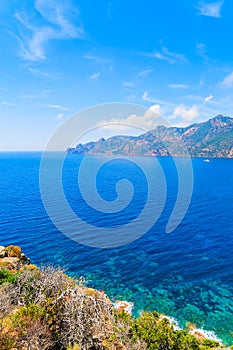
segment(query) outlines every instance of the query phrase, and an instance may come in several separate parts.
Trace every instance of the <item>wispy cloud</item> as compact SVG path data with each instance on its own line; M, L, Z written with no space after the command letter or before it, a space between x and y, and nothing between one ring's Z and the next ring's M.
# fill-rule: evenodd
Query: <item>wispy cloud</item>
M49 105L44 105L44 107L51 108L52 109L56 109L66 111L70 110L66 107L61 105L51 104Z
M176 105L174 104L166 101L162 101L159 99L149 96L148 92L144 92L142 96L142 99L145 101L157 104L162 105L166 107L173 107Z
M156 51L152 53L144 53L143 55L150 57L152 57L156 59L166 61L170 63L170 64L181 63L187 62L187 58L182 54L170 52L166 47L162 47L162 50L160 51Z
M40 93L36 94L29 94L21 96L21 98L26 99L35 99L46 98L52 91L48 89L44 90L43 89Z
M189 87L185 84L169 84L169 88L176 89L185 89Z
M196 54L201 57L205 60L208 60L208 57L206 53L206 45L203 43L198 43L196 46Z
M99 78L101 74L101 72L95 72L91 75L90 76L89 78L93 80L99 79Z
M34 5L34 15L33 22L26 12L18 12L14 15L20 25L20 32L16 37L20 45L20 53L23 58L30 61L44 59L46 58L45 51L45 46L50 40L59 39L80 38L83 34L83 30L80 22L77 22L78 12L76 8L70 7L67 2L57 2L54 0L35 0ZM41 22L47 23L41 26ZM38 19L38 14L40 15L40 19Z
M95 48L89 51L85 54L84 53L83 58L89 60L93 61L98 64L104 65L113 63L115 61L111 58L102 57L101 55L100 55L96 53L96 49Z
M207 103L211 101L214 97L211 93L209 96L208 94L208 96L204 98L204 102Z
M142 98L143 100L148 102L157 103L158 100L149 96L148 93L149 92L144 92L142 96Z
M173 110L176 106L175 104L167 101L163 101L157 98L149 96L148 92L146 91L145 91L142 96L143 101L150 102L152 103L161 105L165 111L169 110L173 108Z
M198 95L189 94L189 95L182 96L182 99L185 100L192 101L194 103L203 103L204 98L202 97L204 96Z
M38 69L32 68L33 67L28 67L28 69L27 69L29 73L36 77L40 77L42 78L55 80L59 79L58 75L49 73L48 72L44 72Z
M153 72L153 69L146 69L141 71L140 71L137 76L137 78L144 78L148 76L149 74Z
M15 104L7 101L1 101L0 103L4 106L10 107L15 106Z
M229 74L220 82L220 86L223 88L231 88L233 85L233 72Z
M206 16L211 17L220 18L221 16L221 10L224 3L224 0L219 0L221 1L212 2L208 3L203 1L200 1L197 7L197 8L199 11L198 15Z
M56 115L55 119L60 120L64 117L64 114L62 113L60 113Z
M123 86L127 88L131 88L135 87L135 83L131 82L123 82Z

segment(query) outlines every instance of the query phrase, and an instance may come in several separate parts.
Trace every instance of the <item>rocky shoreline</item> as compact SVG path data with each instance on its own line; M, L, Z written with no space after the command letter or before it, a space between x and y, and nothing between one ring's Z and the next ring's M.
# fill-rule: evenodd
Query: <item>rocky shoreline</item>
M25 269L31 271L36 270L40 271L36 266L32 264L29 258L22 252L20 247L11 245L6 247L4 246L0 246L0 271L8 271L12 274L16 274L25 271ZM90 288L84 286L80 291L85 295L89 295L97 297L101 296L101 299L108 300L109 305L110 309L111 307L121 314L122 312L132 317L132 310L134 306L132 302L121 300L112 303L104 291L100 291ZM230 349L223 346L222 341L213 332L202 329L196 328L194 324L187 327L186 331L200 342L205 341L212 341L218 343L220 347L214 349ZM160 315L156 313L157 315L158 322L164 322L175 332L184 331L179 325L177 321L173 318L165 315ZM69 288L68 292L64 293L65 298L69 298L71 292Z

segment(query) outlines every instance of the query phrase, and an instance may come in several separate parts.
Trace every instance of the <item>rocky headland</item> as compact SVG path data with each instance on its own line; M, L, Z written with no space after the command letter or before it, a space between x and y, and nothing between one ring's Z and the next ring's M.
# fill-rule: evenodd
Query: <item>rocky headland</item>
M139 136L114 136L107 139L102 138L96 142L89 142L85 144L78 144L76 147L67 149L68 154L83 154L113 156L178 156L185 156L211 158L233 158L233 118L221 115L219 115L205 122L193 124L186 127L172 127L160 126Z

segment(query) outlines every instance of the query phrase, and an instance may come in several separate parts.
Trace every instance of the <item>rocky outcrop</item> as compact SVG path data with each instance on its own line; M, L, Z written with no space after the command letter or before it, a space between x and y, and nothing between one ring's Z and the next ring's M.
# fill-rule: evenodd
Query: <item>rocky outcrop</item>
M39 269L30 264L30 260L21 252L21 248L13 245L6 247L0 246L0 350L18 350L27 349L36 350L43 349L52 350L56 349L85 350L135 350L158 349L187 349L191 350L226 349L212 331L208 332L190 325L188 330L182 330L173 318L155 312L151 313L143 312L137 319L131 316L133 303L126 301L117 301L113 303L104 291L86 287L83 283L83 279L75 280L69 277L60 269L49 266Z
M20 247L12 245L6 247L4 246L0 246L0 270L5 269L10 270L14 270L18 271L26 265L30 265L30 259L23 253L22 252Z

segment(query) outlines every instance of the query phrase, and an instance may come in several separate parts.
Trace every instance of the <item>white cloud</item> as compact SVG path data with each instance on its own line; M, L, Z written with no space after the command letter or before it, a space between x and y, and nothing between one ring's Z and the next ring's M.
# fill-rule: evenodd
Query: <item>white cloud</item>
M60 113L56 115L55 119L60 120L64 117L64 114L62 113Z
M208 96L204 98L204 102L207 103L213 99L215 97L211 94L209 95Z
M96 72L92 74L89 78L93 80L98 79L100 77L101 73L102 72Z
M96 53L96 49L94 47L93 49L89 51L85 54L84 53L83 58L89 60L93 61L97 64L104 65L108 65L114 62L115 61L111 58L107 58L103 57L100 55ZM111 65L109 68L113 68Z
M41 91L37 94L29 94L21 96L21 98L26 99L42 99L48 96L52 91L48 89L46 89Z
M148 76L153 70L154 69L147 69L140 71L137 76L137 78L144 78Z
M178 89L186 89L188 86L185 84L169 84L169 88Z
M142 98L144 101L155 103L157 102L157 100L153 98L148 95L148 92L144 92Z
M196 44L196 54L201 57L205 60L208 60L208 57L206 53L206 45L203 43L200 43Z
M174 108L175 106L175 104L165 101L160 100L155 98L148 95L148 92L144 92L142 96L142 99L145 101L157 104L163 105L163 109L165 107L167 107L165 108L170 107Z
M4 106L10 107L15 106L15 104L10 102L4 101L3 101L0 103Z
M182 63L187 62L187 60L185 56L181 54L177 53L170 52L166 47L162 47L162 51L160 52L147 53L143 55L155 58L159 60L163 60L168 62L171 64L179 63L184 62Z
M231 88L233 85L233 72L229 74L221 81L223 82L220 82L220 86L223 88Z
M77 21L78 15L77 9L69 6L67 2L57 2L54 0L36 0L34 4L35 8L35 12L41 16L40 22L35 18L31 18L25 13L19 12L14 15L20 25L20 34L16 37L20 45L21 51L21 56L26 60L31 60L29 61L44 59L46 58L45 53L45 44L53 39L59 39L80 38L83 34L83 30L81 26ZM41 20L46 24L41 25Z
M45 105L45 107L53 109L57 109L65 111L66 111L70 110L66 107L60 105L52 104L50 105Z
M58 78L58 76L54 74L49 73L41 71L41 70L30 67L28 67L28 72L37 77L41 77L43 78L57 80Z
M198 15L206 16L211 17L220 18L221 16L221 9L224 3L224 0L220 0L215 2L207 3L203 1L199 2L198 6L197 7L199 11Z
M202 97L201 104L193 104L189 106L182 103L178 105L170 104L163 107L158 103L153 105L147 109L143 115L132 114L124 118L116 117L112 118L108 120L101 120L97 125L103 131L108 132L108 137L119 134L138 135L145 131L155 129L157 126L162 125L169 127L172 126L185 127L193 123L199 122L208 118L216 113L217 114L216 110L211 109L204 103L204 99ZM209 101L214 97L210 95L205 99Z
M178 105L173 112L173 114L168 118L172 120L174 119L181 118L182 121L189 122L193 121L195 118L199 117L200 113L199 114L198 106L194 105L190 108L189 108L183 104Z
M120 133L128 131L130 134L130 131L134 130L134 134L137 127L140 130L139 135L143 131L151 130L155 128L159 125L166 125L168 124L165 119L161 117L163 113L160 104L155 104L157 105L153 105L141 116L134 114L129 115L128 117L119 119L117 118L112 118L109 120L103 120L98 123L98 126L101 126L103 129L115 131L115 133Z
M123 86L128 88L135 87L135 84L131 82L123 82Z

